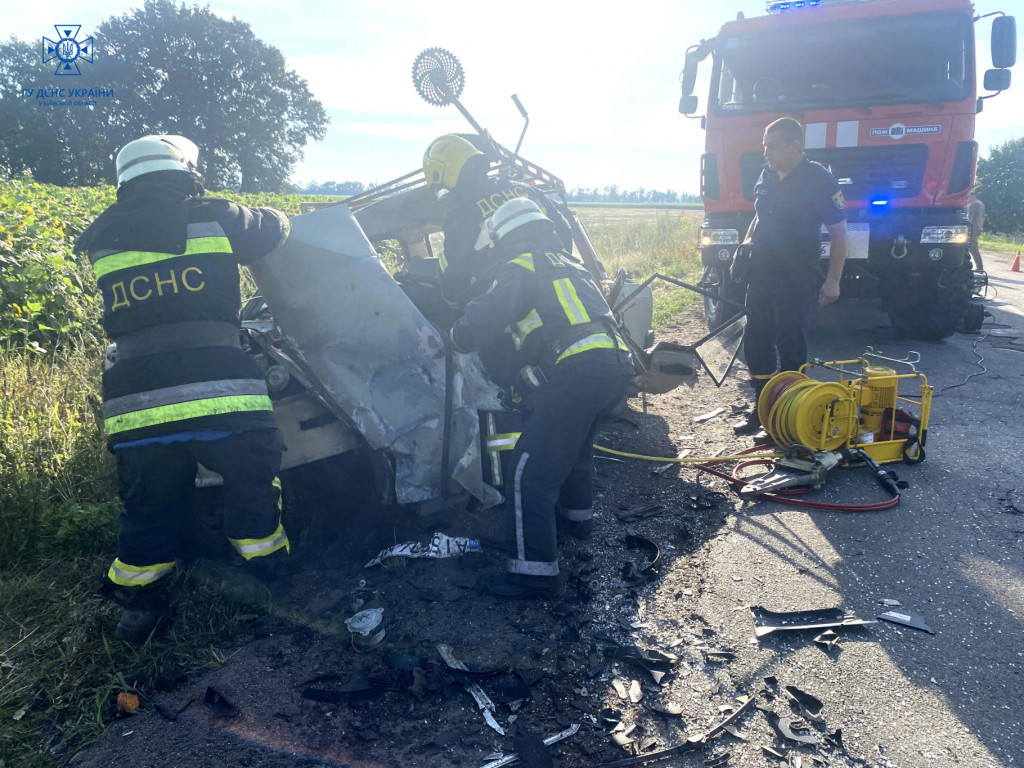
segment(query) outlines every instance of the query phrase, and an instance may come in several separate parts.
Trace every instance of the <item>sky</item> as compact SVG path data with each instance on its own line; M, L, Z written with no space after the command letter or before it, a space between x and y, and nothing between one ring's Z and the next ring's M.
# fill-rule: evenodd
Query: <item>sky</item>
M560 176L569 188L610 186L697 192L704 137L699 121L678 114L679 75L687 46L716 35L720 25L742 11L748 18L764 13L764 0L636 0L624 5L572 0L526 0L496 4L447 0L338 0L331 5L307 0L211 0L207 5L220 16L247 21L259 39L278 48L324 106L331 120L325 140L308 145L292 181L337 181L383 182L419 168L426 145L439 134L472 130L454 106L434 107L420 99L411 82L412 64L420 50L442 46L457 56L467 74L461 102L498 141L513 149L524 124L510 97L516 93L531 116L522 156ZM49 0L44 4L0 0L0 35L35 41L54 34L54 24L82 24L80 39L92 33L103 20L141 6L141 0ZM1018 63L1012 88L987 102L975 133L983 156L993 146L1024 134L1024 66ZM989 65L989 19L978 21L977 55L979 76ZM976 0L976 13L1011 12L1020 0ZM710 59L703 64L697 87L702 112L705 106ZM842 62L823 62L823 66L842 66Z

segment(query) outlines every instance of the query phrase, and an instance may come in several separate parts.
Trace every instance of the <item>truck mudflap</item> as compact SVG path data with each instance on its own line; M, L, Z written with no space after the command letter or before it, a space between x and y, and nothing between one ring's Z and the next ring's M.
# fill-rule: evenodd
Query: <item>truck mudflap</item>
M474 357L453 353L450 362L451 380L449 433L445 430L446 394L446 337L429 323L390 276L351 212L344 206L334 206L291 218L291 234L283 246L252 266L253 275L276 320L300 359L296 361L336 417L356 427L372 447L393 457L395 469L395 498L398 503L416 503L444 497L454 490L441 474L447 468L451 479L487 506L501 501L498 492L483 483L477 410L501 410L498 389L487 380ZM446 442L450 447L446 462L443 449Z

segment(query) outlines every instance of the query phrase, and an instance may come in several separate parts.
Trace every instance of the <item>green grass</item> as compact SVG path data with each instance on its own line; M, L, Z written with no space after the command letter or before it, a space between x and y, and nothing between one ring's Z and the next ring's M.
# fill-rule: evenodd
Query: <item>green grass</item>
M1016 238L1002 235L992 235L983 233L979 239L979 244L982 250L989 250L1008 253L1014 253L1019 250L1024 251L1024 241L1018 235Z
M162 674L192 674L224 662L224 644L247 632L257 612L232 605L212 588L182 575L173 575L175 622L168 634L139 647L121 643L112 636L119 608L93 597L115 552L120 504L116 497L116 473L101 430L100 379L106 345L94 324L97 307L91 306L80 336L51 335L46 348L17 343L12 336L0 345L0 768L44 768L65 764L73 754L97 738L116 716L115 697L121 691L139 692L145 706ZM694 281L701 266L695 243L698 213L676 207L629 206L589 206L579 214L610 275L625 266L638 281L656 272ZM48 231L56 229L58 207L47 200L49 195L79 209L63 234L14 238L15 224L8 216L5 259L21 253L69 253L71 240L111 190L74 191L10 181L1 191L30 206L39 220L46 211ZM663 284L655 284L655 327L670 321L697 300L693 293ZM297 213L297 196L241 197L249 205L267 204ZM285 616L288 621L306 622L303 616ZM317 627L323 631L344 632L336 627ZM83 279L87 294L94 284Z
M692 213L667 210L632 210L619 208L580 211L579 215L595 249L610 276L614 276L620 267L627 269L639 283L655 272L691 282L698 280L701 272L700 256L696 244L696 229L700 220ZM696 293L657 280L652 286L654 294L654 329L672 322L679 314L696 305L700 298Z

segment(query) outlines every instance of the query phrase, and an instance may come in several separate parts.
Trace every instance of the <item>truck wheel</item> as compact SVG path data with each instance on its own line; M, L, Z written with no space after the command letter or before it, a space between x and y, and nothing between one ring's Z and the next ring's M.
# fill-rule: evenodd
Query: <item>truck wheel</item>
M745 287L730 280L727 268L711 268L701 286L706 287L713 291L717 290L724 291L721 295L730 300L743 304L745 296ZM714 331L739 314L739 309L716 298L704 296L704 309L709 330Z
M963 331L966 333L975 333L979 332L984 322L985 312L984 306L977 302L970 302L963 317Z
M968 310L973 277L968 266L963 265L941 273L935 278L928 278L925 285L909 286L906 292L894 298L888 310L891 322L900 337L924 340L938 340L945 339L961 328Z

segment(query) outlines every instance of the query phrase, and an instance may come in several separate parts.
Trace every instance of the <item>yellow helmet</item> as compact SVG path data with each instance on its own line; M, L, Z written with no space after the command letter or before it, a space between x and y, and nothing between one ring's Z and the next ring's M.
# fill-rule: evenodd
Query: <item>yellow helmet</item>
M451 189L455 188L464 167L471 158L484 155L472 143L456 135L448 134L435 139L430 145L424 155L423 168L428 185L438 185Z

